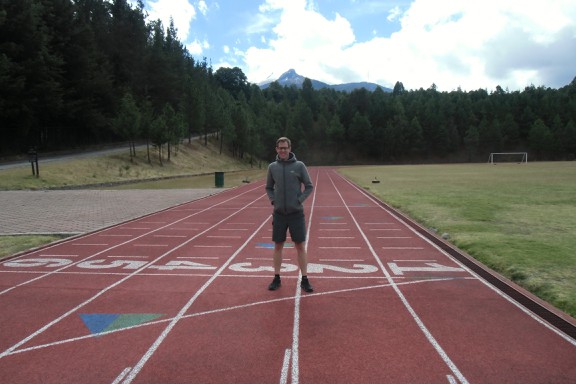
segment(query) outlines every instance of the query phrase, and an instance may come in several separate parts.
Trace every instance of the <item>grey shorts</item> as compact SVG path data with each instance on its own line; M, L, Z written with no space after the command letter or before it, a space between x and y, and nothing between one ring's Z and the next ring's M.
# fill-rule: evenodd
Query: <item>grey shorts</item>
M306 229L304 213L300 213L285 215L277 213L273 213L273 229L272 240L276 243L282 243L286 241L287 236L287 232L289 229L292 241L296 243L301 243L306 241Z

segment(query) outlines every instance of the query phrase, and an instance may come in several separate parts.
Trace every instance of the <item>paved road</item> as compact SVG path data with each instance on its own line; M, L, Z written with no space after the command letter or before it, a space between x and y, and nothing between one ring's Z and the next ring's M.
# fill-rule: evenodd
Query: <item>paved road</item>
M149 190L134 190L124 191L102 190L65 190L43 191L0 191L0 235L29 234L76 234L89 232L184 203L221 192L223 189L211 189Z
M104 156L117 153L128 152L129 150L127 146L119 147L94 151L88 151L79 153L75 153L63 155L52 155L39 153L39 163L43 164L51 162L64 161L74 159L79 159L100 156ZM0 170L23 167L30 167L30 163L27 158L23 160L7 162L4 163L0 162ZM141 147L146 147L144 146L137 146L137 149Z

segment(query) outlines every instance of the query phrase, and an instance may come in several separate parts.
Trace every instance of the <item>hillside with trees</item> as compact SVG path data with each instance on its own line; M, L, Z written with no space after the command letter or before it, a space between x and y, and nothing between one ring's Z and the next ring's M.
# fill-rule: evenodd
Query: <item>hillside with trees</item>
M393 163L486 161L490 152L528 151L532 160L574 160L576 153L576 79L560 89L531 86L511 92L506 89L439 92L433 83L428 89L406 90L399 80L392 92L357 90L348 93L327 89L315 90L307 78L301 88L280 86L276 81L263 90L250 83L240 68L220 68L214 72L207 58L195 59L178 39L174 24L165 27L159 20L149 20L141 1L134 7L124 0L0 0L0 157L25 153L32 147L47 151L122 141L129 142L132 154L135 143L147 143L160 161L169 161L174 146L194 136L217 138L221 146L239 158L269 161L274 155L274 140L283 134L292 138L297 156L310 164Z

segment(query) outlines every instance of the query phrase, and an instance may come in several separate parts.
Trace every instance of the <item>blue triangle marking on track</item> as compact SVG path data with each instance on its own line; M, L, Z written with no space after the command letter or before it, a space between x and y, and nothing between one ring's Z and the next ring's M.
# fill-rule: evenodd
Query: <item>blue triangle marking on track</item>
M81 319L92 334L97 334L102 332L114 322L120 315L118 314L80 314Z
M84 323L91 332L93 334L97 334L108 331L120 329L142 324L156 319L164 314L79 314Z

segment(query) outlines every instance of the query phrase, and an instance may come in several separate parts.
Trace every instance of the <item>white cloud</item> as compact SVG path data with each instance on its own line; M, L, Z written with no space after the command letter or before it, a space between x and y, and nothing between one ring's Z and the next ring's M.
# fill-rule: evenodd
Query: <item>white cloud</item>
M414 0L403 15L396 7L388 15L401 21L401 30L386 38L375 37L368 41L356 42L352 25L338 14L332 21L314 11L312 5L304 0L267 0L260 8L262 18L276 22L265 48L250 47L240 55L245 61L245 72L250 82L259 82L274 72L278 73L293 68L303 75L330 83L367 80L391 87L398 81L402 81L407 89L427 88L434 83L442 90L450 91L459 87L466 90L482 88L493 89L498 85L511 89L522 89L528 85L562 86L570 82L576 73L573 64L576 60L576 3L572 0L526 1L506 0L463 1L453 0Z
M190 43L186 46L187 50L193 55L197 56L202 55L203 51L210 48L210 45L207 40L201 41L200 41L196 39Z
M205 17L208 11L208 7L205 0L200 0L198 3L198 9Z
M164 25L165 28L169 26L170 22L171 17L177 30L179 41L187 41L190 30L190 23L196 18L196 11L193 5L187 0L149 0L148 3L150 20L155 20L160 19ZM204 1L200 2L205 5Z
M387 20L391 22L397 20L398 18L402 13L400 7L396 6L389 11L388 15Z

